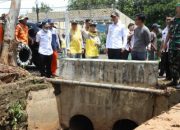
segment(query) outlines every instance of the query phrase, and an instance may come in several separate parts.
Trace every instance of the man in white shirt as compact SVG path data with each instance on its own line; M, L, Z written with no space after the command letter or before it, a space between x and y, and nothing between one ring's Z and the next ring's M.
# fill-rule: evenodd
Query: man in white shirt
M120 13L118 11L114 11L111 15L112 21L113 23L110 25L109 25L107 37L106 44L106 49L108 56L109 59L123 59L123 52L124 52L127 45L127 29L126 29L124 24L121 23L119 19L120 17Z
M164 46L166 39L169 29L170 24L172 20L172 17L168 17L167 15L166 20L166 27L162 32L162 39L161 52L161 56L160 71L159 76L163 76L165 72L166 74L166 80L170 80L172 79L171 77L169 65L169 58L168 54L169 46L169 41L167 47L167 48L168 49L164 50Z
M37 33L36 38L36 42L39 43L39 48L38 53L39 51L40 64L39 68L40 70L41 76L44 76L50 78L51 76L51 64L53 51L51 43L52 41L52 34L50 30L49 29L49 25L47 22L42 24L42 29Z

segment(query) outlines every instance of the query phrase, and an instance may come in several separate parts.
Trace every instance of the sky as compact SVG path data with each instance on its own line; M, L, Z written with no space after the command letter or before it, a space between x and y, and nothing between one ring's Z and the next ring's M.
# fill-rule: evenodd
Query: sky
M53 8L54 11L64 11L66 9L68 2L68 0L38 0L39 6L41 2L43 2L47 4L52 8ZM36 0L22 0L21 3L21 7L20 14L24 14L32 12L31 11L33 6L35 6ZM4 13L8 13L8 9L10 6L10 0L9 1L7 0L0 0L0 14ZM4 2L5 1L7 2Z

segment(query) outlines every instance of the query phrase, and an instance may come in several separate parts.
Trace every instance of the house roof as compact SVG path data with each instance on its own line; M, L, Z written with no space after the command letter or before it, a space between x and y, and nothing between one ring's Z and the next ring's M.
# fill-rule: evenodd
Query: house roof
M48 18L54 19L55 21L60 22L64 22L67 17L69 21L74 20L80 21L84 21L86 19L92 19L96 21L109 21L111 20L110 15L113 11L115 9L111 8L106 8L108 9L99 9L83 10L74 10L63 12L50 12L46 14L47 13L39 13L39 17L40 21L45 19ZM119 10L120 14L120 17L122 22L125 24L132 22L135 22L127 16L121 12ZM30 20L35 21L36 21L36 13L29 13L28 16Z

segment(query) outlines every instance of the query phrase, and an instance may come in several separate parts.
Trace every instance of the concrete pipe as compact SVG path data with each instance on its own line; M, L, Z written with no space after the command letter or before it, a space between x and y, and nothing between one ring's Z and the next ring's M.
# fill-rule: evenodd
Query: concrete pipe
M17 64L20 66L24 66L22 67L28 66L31 62L32 56L32 52L28 45L27 45L23 43L19 43L17 50Z

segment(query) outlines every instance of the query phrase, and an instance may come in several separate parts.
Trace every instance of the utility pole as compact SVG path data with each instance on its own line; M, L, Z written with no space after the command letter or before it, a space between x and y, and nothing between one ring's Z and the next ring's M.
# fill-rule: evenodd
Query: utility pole
M5 30L3 42L3 47L0 59L0 62L7 65L11 65L15 66L17 65L16 62L16 54L15 56L16 49L15 44L16 46L14 31L15 33L15 29L17 22L17 20L19 13L21 5L21 0L11 0L11 4L9 12L7 17L6 20Z
M38 3L39 5L38 0L36 0L35 4L36 2L36 10L37 20L37 24L39 21L39 10Z

